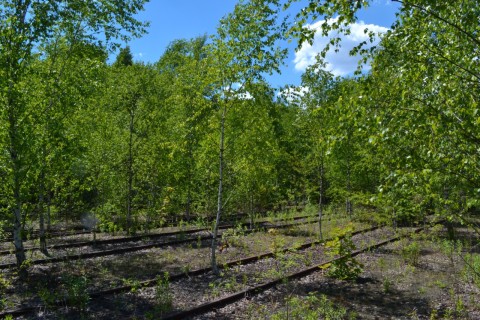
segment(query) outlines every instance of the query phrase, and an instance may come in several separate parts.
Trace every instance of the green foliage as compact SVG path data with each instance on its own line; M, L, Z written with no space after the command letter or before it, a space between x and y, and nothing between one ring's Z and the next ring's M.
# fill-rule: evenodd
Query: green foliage
M0 310L4 309L6 306L6 300L4 299L6 291L11 285L11 283L1 272L0 274Z
M133 279L122 279L122 282L124 286L128 286L131 287L130 290L130 292L134 294L138 292L138 291L141 287L141 284L139 280Z
M332 231L333 239L329 241L324 245L330 258L338 258L329 265L328 275L334 278L342 280L356 280L362 271L362 264L358 262L355 258L351 256L352 253L356 248L352 240L353 225L350 224L343 228L337 228Z
M73 275L66 275L62 282L62 288L63 296L67 305L78 308L78 309L83 311L86 309L88 302L90 298L88 291L88 280L86 276L80 275L81 276Z
M420 257L420 246L418 242L416 241L411 241L411 242L404 246L401 250L401 255L405 261L409 264L413 266L416 266Z
M173 297L170 288L170 283L169 276L168 272L164 272L163 276L157 276L157 280L155 288L156 307L156 311L160 313L160 315L165 313L171 311L173 304Z
M119 53L117 56L115 61L113 65L116 67L122 67L132 66L133 64L133 56L131 52L131 50L129 46L124 47L126 48L121 48Z
M239 224L234 228L230 228L222 232L222 242L224 243L228 243L228 245L241 248L245 247L246 245L244 242L244 237L248 228L244 227L240 224Z
M335 320L350 319L354 319L355 315L350 313L344 308L335 304L324 295L318 295L311 293L306 297L295 297L286 299L284 310L276 312L271 315L271 319L279 320L284 319L296 319L301 320L306 319L310 320L321 319Z
M478 287L480 288L480 255L478 254L467 254L464 258L464 262L465 264L463 268L462 274L465 280L473 283Z

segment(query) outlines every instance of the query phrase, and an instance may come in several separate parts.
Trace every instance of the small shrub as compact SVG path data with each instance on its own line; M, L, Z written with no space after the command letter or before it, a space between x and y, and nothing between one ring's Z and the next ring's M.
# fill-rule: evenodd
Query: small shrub
M393 286L393 281L389 278L388 277L384 277L383 280L383 290L385 293L389 293L391 290L392 284Z
M463 276L466 281L470 281L480 288L480 255L468 254L467 254L464 259L465 260L465 264L462 272Z
M10 281L6 279L3 275L3 274L0 273L0 293L2 293L3 294L11 285Z
M247 228L240 225L238 225L234 228L232 228L225 230L222 234L222 241L223 243L227 243L231 246L243 248L245 247L244 239L245 233L246 235Z
M271 317L272 320L289 319L322 319L337 320L356 317L352 314L349 316L346 309L342 307L334 305L324 294L319 296L311 294L304 298L294 297L286 300L286 305L284 310L274 313Z
M401 251L401 255L405 261L409 264L413 266L417 266L420 255L420 247L418 243L419 242L414 241L409 244L403 247Z
M130 286L130 292L134 294L140 289L140 281L135 279L122 279L123 285L126 286Z
M0 272L0 310L4 309L6 305L6 299L3 298L6 290L11 286L11 284Z
M82 276L68 275L65 279L63 284L65 296L66 303L71 306L83 310L85 309L90 298L87 290L88 286L88 280L86 276Z
M283 250L286 246L286 241L284 237L276 236L270 244L270 248L273 254L275 259L272 268L265 275L275 278L281 278L285 281L287 280L285 277L290 269L296 267L298 263L295 258L298 249L292 248L287 251Z
M155 289L156 307L157 312L161 314L171 311L173 306L173 297L170 290L170 286L169 273L165 272L163 276L157 276L157 281Z
M352 240L353 225L349 224L344 229L337 228L332 232L335 236L334 239L326 243L327 254L332 258L339 256L340 257L332 262L328 271L327 275L334 278L342 280L356 280L362 271L363 265L350 255L356 248Z

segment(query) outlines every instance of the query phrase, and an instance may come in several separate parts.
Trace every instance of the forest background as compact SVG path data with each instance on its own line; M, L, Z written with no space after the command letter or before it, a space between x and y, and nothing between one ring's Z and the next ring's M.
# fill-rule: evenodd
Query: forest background
M3 1L0 10L0 148L0 219L3 230L13 230L17 263L21 270L26 260L22 242L28 229L39 227L42 248L46 251L46 235L51 226L61 221L82 221L101 230L134 233L164 224L172 218L179 220L208 219L219 220L237 212L256 214L294 204L318 204L320 216L325 204L353 214L356 207L375 207L375 220L410 221L434 213L465 223L462 213L478 211L480 189L479 38L480 5L474 0L443 2L429 0L393 1L401 5L395 22L376 46L368 46L379 36L374 30L364 29L368 39L353 49L371 69L348 77L337 77L325 69L326 50L340 46L340 37L335 35L302 76L301 86L285 88L280 96L264 78L279 71L286 58L285 41L295 41L300 45L313 41L314 32L308 25L322 18L322 35L349 34L359 9L369 5L369 1L310 1L301 10L291 9L296 1L260 0L241 1L219 22L216 35L173 41L156 63L134 63L129 47L124 47L113 63L108 63L108 54L130 38L143 35L148 26L134 17L146 5L144 0L104 1Z

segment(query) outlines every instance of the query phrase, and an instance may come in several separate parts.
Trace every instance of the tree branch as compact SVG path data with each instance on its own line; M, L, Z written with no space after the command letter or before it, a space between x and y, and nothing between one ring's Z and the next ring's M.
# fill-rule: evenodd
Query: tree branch
M449 25L458 31L466 36L471 40L478 46L480 46L480 40L476 39L473 35L463 29L459 26L451 22L432 11L418 5L410 3L406 1L400 0L390 0L393 2L397 2L407 6L410 6L418 9L439 20Z

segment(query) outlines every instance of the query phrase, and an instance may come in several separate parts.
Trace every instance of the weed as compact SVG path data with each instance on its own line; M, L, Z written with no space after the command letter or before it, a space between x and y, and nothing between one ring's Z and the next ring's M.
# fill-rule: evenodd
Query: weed
M165 272L163 276L157 276L157 280L155 289L156 307L157 312L161 314L168 312L172 309L173 305L173 297L170 291L169 273Z
M447 286L448 285L440 280L436 280L435 282L435 286L436 285L441 289L445 289Z
M188 275L190 273L191 269L190 265L189 264L185 264L187 265L182 266L182 272L186 275Z
M304 256L303 254L303 261L305 265L305 266L309 267L309 266L313 265L313 253L312 251L308 251Z
M468 254L467 254L464 259L465 261L465 265L462 272L463 277L465 281L469 281L473 283L478 287L480 288L480 255Z
M421 319L418 317L417 310L415 309L413 309L408 315L410 319L417 320Z
M7 290L11 285L11 282L8 280L0 273L0 293L4 293L6 289Z
M332 258L338 256L340 257L332 262L327 274L334 278L342 280L355 280L362 271L363 266L351 255L356 248L352 240L353 225L349 224L342 229L338 228L334 230L335 238L332 240L327 242L325 246L327 250L327 254Z
M348 316L352 319L355 315L352 314L348 315L346 309L342 307L336 306L324 295L318 296L314 294L310 294L304 298L295 297L287 299L286 301L284 310L274 313L271 317L272 320L289 319L328 319L333 320L340 319L344 319Z
M198 249L202 247L202 237L200 234L197 238L196 248Z
M444 240L440 242L440 248L443 254L447 256L449 259L452 265L456 264L455 263L455 257L456 255L460 255L463 249L463 244L459 241Z
M384 276L382 284L383 286L383 290L385 293L389 293L391 290L392 284L393 286L393 281L389 278Z
M378 263L379 267L382 271L386 269L386 262L384 258L382 257L381 257L378 259Z
M75 307L84 311L90 298L87 290L88 286L88 280L86 276L82 275L79 276L75 275L67 275L63 283L65 298L66 303L71 306Z
M243 248L246 246L243 237L244 239L245 233L246 235L247 228L240 225L238 225L234 228L232 228L225 230L222 234L222 238L221 242L226 243L227 243L231 246Z
M42 302L45 306L50 307L55 305L58 299L58 295L56 292L44 287L38 289L37 293Z
M420 247L417 241L414 241L409 244L403 247L401 251L401 255L405 261L407 263L413 266L417 266L420 255Z
M209 288L211 289L211 293L213 297L218 297L220 294L220 289L219 284L215 282L211 282L210 284L209 282Z
M282 237L275 237L270 245L270 249L274 256L274 263L272 268L265 274L267 277L278 278L282 278L287 279L285 277L289 269L298 265L298 264L293 258L296 252L295 248L290 250L288 255L284 250L286 240Z
M441 224L436 224L430 228L430 232L432 237L432 240L434 240L440 235L444 228L445 227Z
M141 286L140 281L139 281L135 279L122 279L123 285L131 287L130 290L130 292L134 294L139 290Z

